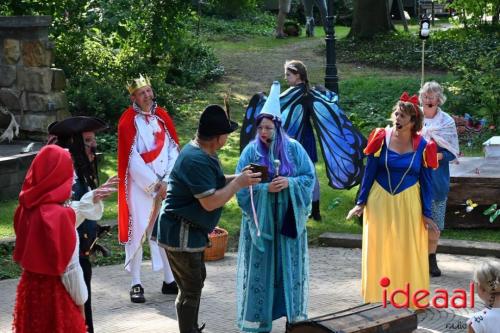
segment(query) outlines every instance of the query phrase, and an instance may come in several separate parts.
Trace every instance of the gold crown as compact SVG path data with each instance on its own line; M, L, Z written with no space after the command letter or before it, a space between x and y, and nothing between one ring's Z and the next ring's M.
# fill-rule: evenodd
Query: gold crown
M139 77L140 78L133 79L131 83L127 82L127 84L126 86L130 94L133 94L136 90L141 88L145 86L151 86L151 82L149 77L146 74L145 78L141 73Z

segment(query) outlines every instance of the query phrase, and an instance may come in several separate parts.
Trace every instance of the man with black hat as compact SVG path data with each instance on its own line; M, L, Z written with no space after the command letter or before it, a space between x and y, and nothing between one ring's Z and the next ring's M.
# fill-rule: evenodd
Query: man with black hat
M106 255L108 250L96 243L98 237L105 228L98 225L96 220L102 216L103 209L102 200L108 197L115 192L118 181L117 177L112 177L104 184L99 186L96 152L97 145L95 136L95 132L108 128L106 123L99 119L94 117L77 116L50 124L48 130L50 136L49 143L53 143L69 150L73 161L75 173L71 206L82 217L86 218L77 228L79 239L79 259L88 293L88 298L85 304L85 316L88 333L94 333L91 302L91 285L92 269L89 257L92 252L99 248Z
M191 333L202 332L198 325L198 314L201 294L206 274L203 252L207 245L208 235L215 227L219 221L223 205L230 200L237 191L244 187L259 183L261 174L246 169L239 175L225 176L216 152L225 145L229 134L238 128L237 123L231 121L228 114L220 105L210 105L203 112L200 118L196 137L183 148L170 174L169 183L166 199L157 226L154 230L153 236L157 238L159 243L166 251L174 276L179 288L176 304L177 315L180 333Z
M121 116L118 126L118 174L119 178L118 213L119 241L125 245L125 269L131 273L131 283L130 298L133 303L145 303L145 298L140 274L143 251L142 247L143 243L147 238L151 252L152 267L154 271L163 270L163 282L161 290L163 294L177 294L178 290L165 252L159 248L157 243L149 238L151 231L159 213L161 204L166 195L167 180L179 152L178 140L174 124L166 110L157 105L149 77L140 76L127 85L132 104Z

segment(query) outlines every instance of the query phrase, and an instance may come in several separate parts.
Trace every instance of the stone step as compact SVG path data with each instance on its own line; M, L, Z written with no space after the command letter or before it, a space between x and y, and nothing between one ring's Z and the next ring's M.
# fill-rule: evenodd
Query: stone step
M471 241L463 240L440 239L437 253L457 254L464 255L500 257L500 243ZM362 234L335 233L327 232L320 235L319 240L321 246L352 248L361 248L362 240Z

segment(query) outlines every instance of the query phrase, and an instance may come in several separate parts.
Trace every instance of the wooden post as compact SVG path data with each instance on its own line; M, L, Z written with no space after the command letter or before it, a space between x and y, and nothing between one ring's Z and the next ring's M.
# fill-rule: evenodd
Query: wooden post
M425 51L425 39L423 39L422 42L422 48L421 65L421 83L420 87L422 87L424 83L424 69Z

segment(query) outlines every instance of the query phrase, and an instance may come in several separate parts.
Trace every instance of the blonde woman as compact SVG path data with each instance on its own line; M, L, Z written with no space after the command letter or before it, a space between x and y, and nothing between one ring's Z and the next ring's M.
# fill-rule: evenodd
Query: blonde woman
M487 306L488 307L474 314L467 323L468 325L468 333L487 333L500 332L499 324L500 322L500 264L497 260L483 263L476 268L474 275L474 279L477 293L480 299L484 301Z

